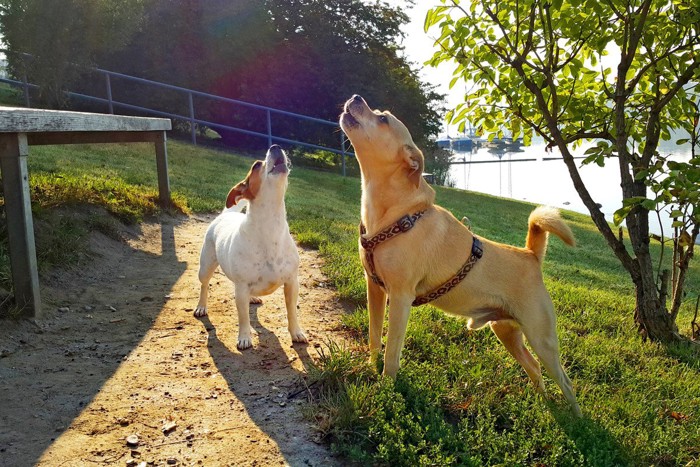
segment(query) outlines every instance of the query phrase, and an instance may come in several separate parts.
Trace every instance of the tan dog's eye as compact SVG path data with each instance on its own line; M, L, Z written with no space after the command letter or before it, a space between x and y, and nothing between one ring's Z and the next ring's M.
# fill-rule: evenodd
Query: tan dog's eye
M257 170L262 166L262 162L260 161L256 161L253 166L253 170Z
M388 117L385 115L380 115L379 118L380 122L385 123L385 124L388 123Z

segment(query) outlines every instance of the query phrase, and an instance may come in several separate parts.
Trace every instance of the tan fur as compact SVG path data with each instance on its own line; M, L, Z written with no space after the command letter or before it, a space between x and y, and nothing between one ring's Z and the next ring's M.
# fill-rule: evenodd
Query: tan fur
M575 246L575 242L573 234L567 224L565 224L561 218L557 209L551 207L541 206L535 209L530 215L528 221L528 233L526 239L526 248L534 252L540 264L543 262L547 247L548 231L555 234L570 246Z
M369 238L407 214L427 210L413 228L378 246L374 253L376 271L386 285L386 292L371 281L367 281L371 358L377 358L380 350L387 299L389 303L389 321L384 361L384 374L393 377L397 373L412 301L418 296L429 292L455 275L470 255L473 238L472 233L448 211L434 203L435 192L416 171L423 169L423 157L403 123L389 113L370 109L361 97L355 96L346 102L340 123L354 147L362 176L362 200L361 217ZM458 287L431 303L447 312L466 318L468 327L474 329L489 325L502 343L523 367L539 390L545 390L539 365L523 343L524 335L577 414L581 414L571 383L560 363L553 304L544 286L540 267L546 250L547 232L553 232L570 245L574 244L573 234L552 208L537 208L530 217L526 248L520 248L483 239L483 256ZM364 251L360 244L360 255L364 263Z

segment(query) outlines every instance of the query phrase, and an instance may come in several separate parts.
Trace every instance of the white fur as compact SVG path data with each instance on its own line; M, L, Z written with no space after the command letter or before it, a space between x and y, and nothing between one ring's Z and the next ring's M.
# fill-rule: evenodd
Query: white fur
M253 199L249 199L247 213L241 213L241 202L223 211L210 225L206 232L200 258L199 279L201 283L200 299L193 315L198 317L207 315L208 284L218 264L233 284L239 323L238 349L245 349L252 346L252 328L250 324L249 307L251 300L255 301L257 296L269 295L283 285L288 318L288 329L294 342L308 342L298 322L297 315L299 255L287 223L284 199L287 183L287 174L270 174L270 152L269 150L261 176L260 189Z

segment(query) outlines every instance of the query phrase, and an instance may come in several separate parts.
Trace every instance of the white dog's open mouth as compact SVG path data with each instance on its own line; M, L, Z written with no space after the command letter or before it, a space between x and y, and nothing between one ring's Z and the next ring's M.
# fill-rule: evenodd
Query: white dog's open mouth
M268 174L279 174L288 173L289 169L289 163L285 155L283 150L277 145L272 145L268 151L266 163L266 167L269 167Z
M274 174L287 173L288 171L288 167L286 159L282 157L283 158L276 158L273 162L272 166L268 173Z

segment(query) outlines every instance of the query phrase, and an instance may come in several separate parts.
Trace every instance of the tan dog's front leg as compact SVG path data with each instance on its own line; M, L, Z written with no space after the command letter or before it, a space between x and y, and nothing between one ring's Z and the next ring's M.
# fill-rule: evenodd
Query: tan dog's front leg
M293 342L300 342L304 343L308 342L304 332L298 322L297 311L297 306L299 286L297 276L295 276L289 281L284 284L284 291L288 322L288 328Z
M369 324L369 337L370 357L372 364L376 363L378 357L381 349L381 344L383 332L383 328L386 305L386 294L383 289L376 284L371 279L367 279L367 292L368 302Z
M385 351L383 376L395 377L398 371L401 353L403 346L412 302L414 297L404 294L392 294L389 299L389 319L386 349Z
M247 287L236 284L235 289L235 299L238 315L238 324L239 326L237 348L240 350L244 350L252 346L252 328L250 322L250 293Z

